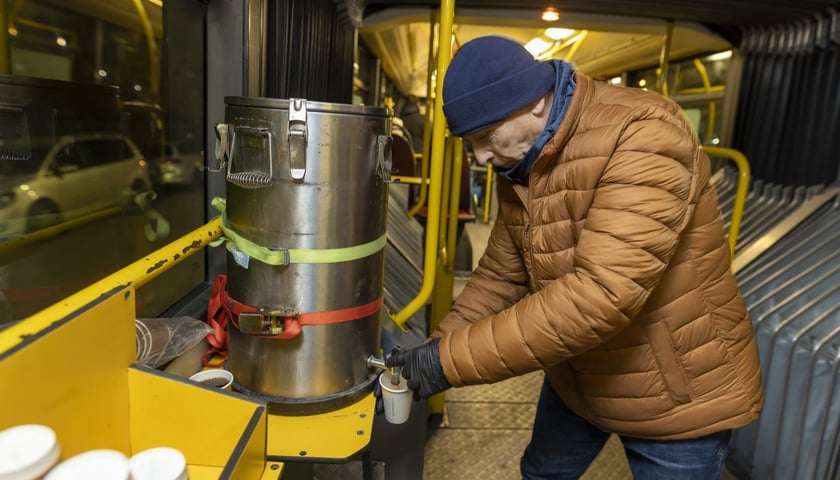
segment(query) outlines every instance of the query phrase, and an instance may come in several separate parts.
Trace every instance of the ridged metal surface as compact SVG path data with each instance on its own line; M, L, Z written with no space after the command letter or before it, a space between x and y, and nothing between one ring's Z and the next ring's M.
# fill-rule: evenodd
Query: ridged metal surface
M765 406L758 421L737 432L733 439L730 466L738 476L745 479L794 478L822 479L837 478L840 429L840 383L837 378L840 371L840 197L834 197L737 274L756 329L766 396Z
M797 187L772 184L756 180L750 184L741 221L736 248L736 254L742 251L793 212L804 202L823 190L825 186L819 185L808 187L801 186ZM738 179L738 171L733 167L727 166L717 171L712 180L717 192L725 222L725 227L728 234L731 221Z
M417 220L408 217L405 212L405 199L402 188L391 187L389 190L386 231L388 240L385 251L384 300L385 306L393 312L397 312L403 308L416 297L422 286L422 268L423 262L422 241L423 229ZM425 317L422 309L409 318L408 322L425 333Z
M389 188L388 218L387 231L389 242L420 275L423 265L423 241L424 230L422 226L417 220L406 215L406 206L405 189L393 186Z

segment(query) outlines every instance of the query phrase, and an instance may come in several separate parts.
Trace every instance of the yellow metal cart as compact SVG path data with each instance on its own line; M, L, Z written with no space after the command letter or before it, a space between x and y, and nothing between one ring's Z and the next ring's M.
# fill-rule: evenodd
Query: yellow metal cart
M220 236L219 218L214 220L162 249L33 316L0 331L0 429L31 423L47 425L56 432L62 459L90 450L104 448L119 450L129 456L149 448L165 446L178 449L186 457L189 479L278 479L287 461L343 461L367 449L373 424L374 400L372 393L344 408L323 414L292 417L269 415L265 405L244 395L209 387L152 368L136 365L135 289Z

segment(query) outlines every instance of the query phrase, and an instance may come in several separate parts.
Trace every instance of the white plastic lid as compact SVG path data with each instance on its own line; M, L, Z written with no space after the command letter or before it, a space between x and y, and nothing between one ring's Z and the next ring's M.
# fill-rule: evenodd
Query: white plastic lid
M102 449L88 451L75 456L61 463L50 471L44 480L126 480L130 479L128 460L124 454L116 450Z
M136 454L129 459L129 464L132 480L187 480L188 476L186 461L184 455L179 451L173 448L165 447L159 447L145 450Z
M28 480L38 478L48 471L58 460L60 455L60 450L55 433L51 428L42 425L28 424L9 428L0 432L0 480Z

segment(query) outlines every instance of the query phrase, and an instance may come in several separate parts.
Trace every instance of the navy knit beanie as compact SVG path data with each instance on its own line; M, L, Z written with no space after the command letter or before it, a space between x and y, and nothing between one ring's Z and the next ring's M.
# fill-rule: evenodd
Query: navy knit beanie
M483 130L501 122L517 111L535 102L551 89L555 80L554 68L547 62L539 62L520 44L512 40L497 36L488 36L475 39L464 44L454 57L445 75L443 87L443 110L453 135L463 137Z

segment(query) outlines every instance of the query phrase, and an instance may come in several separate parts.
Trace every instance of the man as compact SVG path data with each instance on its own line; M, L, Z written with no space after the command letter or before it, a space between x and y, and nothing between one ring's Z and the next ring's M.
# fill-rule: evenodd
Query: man
M423 149L423 134L425 119L424 115L420 111L418 98L414 95L409 95L406 103L402 109L401 116L406 130L408 131L411 138L411 142L414 153L422 153Z
M541 369L546 373L530 442L521 460L521 473L525 479L579 478L613 432L621 437L635 479L720 479L732 430L755 420L764 402L754 329L730 267L730 256L716 194L709 180L709 161L677 104L655 93L598 83L561 61L537 62L518 43L493 35L466 43L452 61L443 84L443 109L452 133L467 139L479 164L492 163L498 172L499 212L485 251L470 280L430 340L417 348L392 352L385 363L400 366L416 396L425 398L453 386L489 383Z

